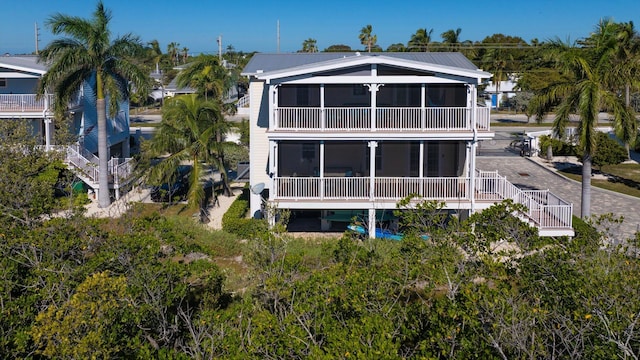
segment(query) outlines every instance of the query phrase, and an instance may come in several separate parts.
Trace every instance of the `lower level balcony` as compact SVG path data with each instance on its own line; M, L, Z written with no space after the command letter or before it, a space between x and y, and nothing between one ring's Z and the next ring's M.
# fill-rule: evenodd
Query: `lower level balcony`
M573 235L572 220L572 204L566 202L547 190L521 190L495 172L478 172L473 180L469 177L377 177L373 178L367 177L275 177L271 200L281 205L299 203L316 203L319 207L337 202L387 204L386 208L394 208L396 202L409 196L414 196L421 200L430 200L444 202L447 208L462 209L482 209L509 198L515 203L524 205L526 209L518 215L523 219L539 229L540 235L547 236ZM474 186L472 191L471 180Z

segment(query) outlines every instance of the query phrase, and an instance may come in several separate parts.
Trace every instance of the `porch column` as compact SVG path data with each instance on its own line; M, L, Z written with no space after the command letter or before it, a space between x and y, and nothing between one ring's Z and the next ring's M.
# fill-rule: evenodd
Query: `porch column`
M373 239L375 236L376 215L376 211L374 208L370 208L369 210L368 208L368 230L369 238Z
M278 195L277 189L275 185L275 180L279 175L277 170L278 168L278 161L277 157L278 151L278 143L275 141L269 141L269 169L268 171L270 179L270 184L269 188L271 189L269 197L271 201L271 199Z
M324 179L325 157L325 142L323 139L321 142L320 140L319 151L319 170L318 175L320 178L320 187L319 191L320 199L324 199Z
M320 127L323 131L326 127L326 123L325 102L325 84L320 84L320 105L321 117Z
M384 84L365 84L369 89L370 93L371 105L371 131L376 131L377 104L377 92L381 86L384 86Z
M324 172L325 164L325 141L321 140L319 146L319 167L318 171L319 181L319 193L320 200L324 200L325 180L325 170ZM329 214L329 210L323 209L325 210L321 210L321 231L330 231L332 223L331 220L326 220L325 217Z
M53 122L51 118L48 117L44 119L45 142L45 148L48 152L49 151L52 144L52 124Z
M477 135L476 117L477 113L477 89L474 84L470 84L470 89L472 105L471 110L472 111L471 118L471 123L473 134L473 139L471 143L470 153L470 167L472 171L469 176L470 180L469 190L470 194L469 193L471 204L470 213L472 214L475 209L475 193L476 163Z
M426 84L422 83L424 84L421 84L421 129L426 129L426 101L427 103L426 94Z
M277 93L277 85L269 84L268 96L269 110L269 129L274 129L278 121L277 120L276 110L278 106L277 99L278 98Z
M475 132L477 128L477 87L473 84L468 84L468 107L471 108L470 125L474 132L474 142L476 136Z
M424 176L424 140L422 140L420 141L419 152L419 178L423 178Z
M369 141L368 145L370 149L370 161L369 165L370 173L370 182L369 197L370 201L374 201L375 197L375 177L376 161L375 163L376 157L376 149L378 145L378 141Z
M473 213L475 209L475 184L476 172L475 174L476 166L476 157L475 155L477 143L474 141L467 143L467 147L469 156L469 189L470 209L470 213Z

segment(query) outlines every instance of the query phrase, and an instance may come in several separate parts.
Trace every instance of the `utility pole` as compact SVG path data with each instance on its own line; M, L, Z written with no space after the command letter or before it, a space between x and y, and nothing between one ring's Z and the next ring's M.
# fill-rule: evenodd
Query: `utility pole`
M277 21L277 53L280 53L280 29L279 18Z
M35 24L35 54L38 55L39 53L39 31L38 26L36 21Z

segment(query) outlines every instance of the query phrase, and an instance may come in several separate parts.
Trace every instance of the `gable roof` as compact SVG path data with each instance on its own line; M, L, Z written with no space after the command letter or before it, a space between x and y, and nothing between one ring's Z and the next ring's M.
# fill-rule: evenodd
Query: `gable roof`
M41 74L45 74L48 68L44 63L38 63L38 56L0 56L0 67L9 69L17 71L33 73L43 75Z
M473 78L490 78L491 74L480 70L461 53L453 52L389 52L385 53L315 53L255 54L243 70L242 75L253 76L263 79L279 78L289 76L293 76L314 71L322 71L366 64L385 64L463 76Z

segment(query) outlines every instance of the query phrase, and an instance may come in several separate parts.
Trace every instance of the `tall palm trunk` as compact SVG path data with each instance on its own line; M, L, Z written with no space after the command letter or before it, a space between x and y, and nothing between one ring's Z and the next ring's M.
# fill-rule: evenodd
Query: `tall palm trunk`
M591 190L591 180L592 160L592 155L586 152L583 156L582 177L582 181L581 183L582 187L581 216L584 220L585 219L590 216Z
M628 84L625 84L625 104L628 108L630 105L630 84L626 83ZM627 156L627 160L631 160L630 147L630 142L626 139L624 139L624 145L626 152Z
M105 99L104 98L98 98L96 103L97 107L98 137L99 176L98 181L99 189L98 193L99 205L100 208L108 207L110 203L109 181L108 164L107 133Z
M222 142L222 135L220 131L216 131L216 140L217 144L220 148L217 153L222 168L220 169L222 177L223 192L225 196L232 196L233 192L231 189L225 165L224 151L221 146Z

